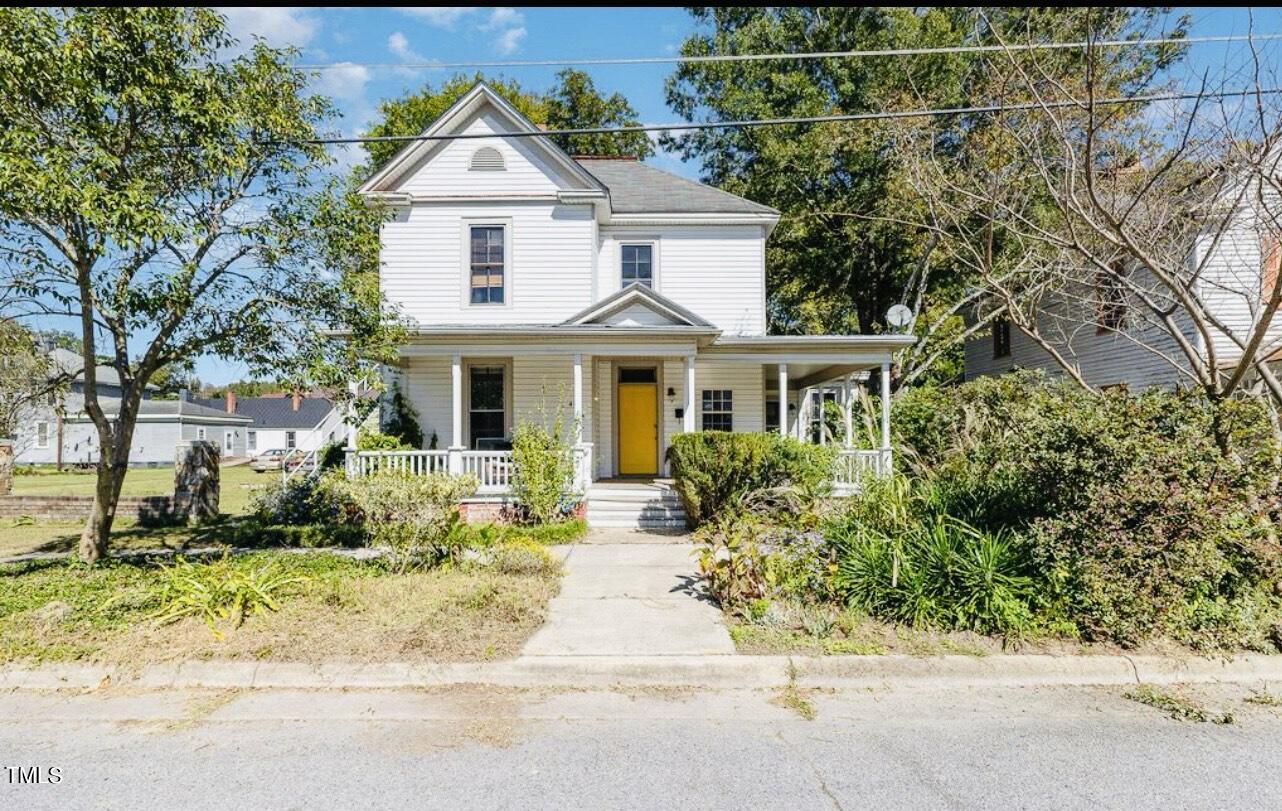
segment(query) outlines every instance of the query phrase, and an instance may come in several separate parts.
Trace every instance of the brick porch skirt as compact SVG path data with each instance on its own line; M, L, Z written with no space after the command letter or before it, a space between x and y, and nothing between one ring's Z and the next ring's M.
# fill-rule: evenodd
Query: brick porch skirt
M87 518L92 509L93 496L49 496L9 495L0 497L0 517L7 518L27 517L43 520L78 520ZM150 496L123 496L119 499L116 513L118 517L134 518L142 522L162 522L172 520L175 516L172 496L166 495Z

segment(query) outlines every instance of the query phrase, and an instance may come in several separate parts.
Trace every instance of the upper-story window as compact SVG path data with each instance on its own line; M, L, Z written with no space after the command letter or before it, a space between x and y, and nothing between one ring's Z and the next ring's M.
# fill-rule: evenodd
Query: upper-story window
M622 286L638 283L653 288L654 284L653 244L622 244Z
M1123 262L1117 261L1110 266L1111 271L1097 271L1095 282L1097 333L1121 330L1125 325L1128 307L1127 294L1125 283L1127 268Z
M472 304L504 304L505 246L505 230L504 226L475 225L470 227L470 283L471 287L470 300Z
M505 171L505 164L502 154L496 149L492 147L481 147L474 152L471 158L469 166L469 171Z

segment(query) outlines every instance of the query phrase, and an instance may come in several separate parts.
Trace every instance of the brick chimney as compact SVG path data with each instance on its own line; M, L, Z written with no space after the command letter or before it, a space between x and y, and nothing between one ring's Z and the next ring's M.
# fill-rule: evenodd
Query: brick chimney
M299 410L301 401L301 392L296 389L292 393L292 410L296 412Z
M235 392L228 388L225 393L225 409L227 413L232 414L236 413L237 399Z

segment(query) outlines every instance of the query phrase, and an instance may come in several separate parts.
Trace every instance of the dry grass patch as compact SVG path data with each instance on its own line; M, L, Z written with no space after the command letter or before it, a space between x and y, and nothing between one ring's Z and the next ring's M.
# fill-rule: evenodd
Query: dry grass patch
M272 596L276 608L215 621L214 632L199 615L162 623L171 596L164 591L164 573L149 564L114 563L92 568L62 563L0 566L0 661L87 660L129 665L190 659L217 659L316 662L341 659L365 662L482 660L512 656L546 617L547 603L559 588L559 573L553 566L540 571L504 572L488 566L468 565L392 575L376 563L351 560L324 553L290 554L265 552L233 558L236 567L261 567L268 562L292 581Z

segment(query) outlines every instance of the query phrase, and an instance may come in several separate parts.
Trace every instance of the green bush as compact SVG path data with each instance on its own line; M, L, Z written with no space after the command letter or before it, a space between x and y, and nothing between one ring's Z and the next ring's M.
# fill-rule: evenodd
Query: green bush
M316 477L296 476L285 482L276 481L255 496L250 505L250 514L260 526L293 526L309 524L336 524L344 522L351 503L344 490L339 484L344 478L342 472L329 472Z
M384 549L389 566L395 571L403 572L416 567L432 565L448 557L456 559L461 555L458 503L475 492L479 484L474 476L418 475L394 471L383 471L355 478L338 480L337 485L349 501L370 545Z
M1228 483L1136 471L1117 485L1097 489L1091 502L1083 508L1038 521L1031 532L1033 557L1085 637L1132 645L1153 637L1168 637L1197 648L1238 647L1272 649L1271 632L1280 615L1275 589L1282 563L1276 539L1269 537L1270 529Z
M750 494L771 489L790 489L806 504L825 494L830 486L836 452L833 446L812 445L773 433L736 433L711 431L679 434L674 439L666 452L675 486L683 502L688 518L697 526L714 519L724 510L732 508Z
M383 427L385 434L396 438L405 446L411 449L423 449L424 438L422 430L417 420L418 414L403 393L398 383L393 385L390 412L387 422Z
M572 451L562 434L562 421L554 418L551 429L536 423L523 423L514 430L512 455L513 469L512 485L515 504L525 518L541 524L552 522L565 515L573 504L572 493L574 470Z
M1030 576L1026 550L1014 534L979 530L959 518L941 512L936 492L916 490L907 478L897 477L873 482L855 499L851 510L829 525L827 535L837 549L838 565L834 581L837 592L851 605L879 618L918 626L1010 634L1028 630L1033 625L1033 602L1036 581Z
M361 428L357 436L357 449L367 451L392 450L411 450L415 448L406 443L399 437L391 434Z

